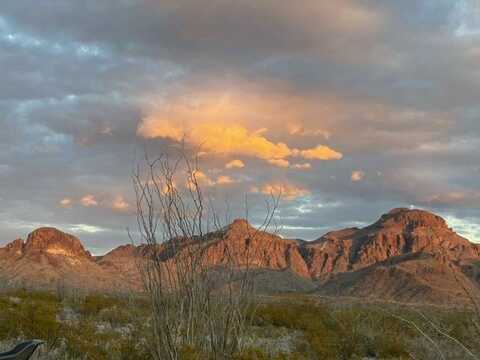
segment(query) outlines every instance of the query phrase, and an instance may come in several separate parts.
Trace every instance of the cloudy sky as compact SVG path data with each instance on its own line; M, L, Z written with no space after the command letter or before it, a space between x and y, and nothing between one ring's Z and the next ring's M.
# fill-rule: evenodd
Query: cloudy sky
M237 194L246 194L256 200L271 192L282 191L283 199L279 214L283 235L314 240L328 229L364 225L395 206L413 206L432 210L446 217L454 228L473 240L480 241L480 4L477 0L300 0L295 2L283 0L1 0L0 11L0 245L43 225L52 225L80 236L95 254L127 241L126 227L135 227L131 171L144 149L153 155L172 150L184 137L187 147L201 150L202 181L217 197L236 201ZM260 210L252 212L254 224L260 215Z

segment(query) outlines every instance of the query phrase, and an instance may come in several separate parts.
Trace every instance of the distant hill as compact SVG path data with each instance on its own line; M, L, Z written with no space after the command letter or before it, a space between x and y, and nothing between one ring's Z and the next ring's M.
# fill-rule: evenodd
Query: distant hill
M395 209L380 217L376 223L361 229L353 228L330 232L312 242L285 239L270 233L257 231L245 220L237 220L227 227L208 236L208 240L200 244L198 239L187 242L182 252L190 246L204 245L208 265L216 268L220 267L233 259L240 269L248 264L258 272L257 286L261 292L311 292L331 296L350 296L380 300L451 305L468 301L467 292L477 294L479 277L477 267L480 262L480 247L455 233L440 216L421 210ZM91 289L121 291L141 290L142 285L139 267L149 253L148 246L123 245L101 257L93 257L83 246L79 239L53 228L41 228L30 234L26 241L19 239L0 249L0 274L12 283L30 286L52 288L60 284Z

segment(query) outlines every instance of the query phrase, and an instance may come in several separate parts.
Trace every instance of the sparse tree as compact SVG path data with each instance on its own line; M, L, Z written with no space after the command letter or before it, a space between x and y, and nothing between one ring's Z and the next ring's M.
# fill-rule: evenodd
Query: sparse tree
M145 289L151 300L153 338L151 351L155 359L180 359L190 353L199 354L200 358L229 359L242 349L242 341L250 321L249 315L254 299L254 274L252 260L260 254L254 254L252 245L240 251L224 240L225 227L212 201L202 190L198 158L190 159L183 150L178 157L172 160L167 154L151 160L147 156L137 167L133 175L136 200L138 226L142 242L147 244L143 251L142 272ZM251 244L260 232L270 227L278 205L279 195L268 200L263 224L256 230L246 227ZM216 262L211 259L210 246L214 241L224 241L222 259Z

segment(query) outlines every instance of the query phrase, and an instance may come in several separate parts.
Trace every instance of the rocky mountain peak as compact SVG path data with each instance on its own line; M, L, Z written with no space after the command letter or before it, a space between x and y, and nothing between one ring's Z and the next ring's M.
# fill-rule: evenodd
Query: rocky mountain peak
M235 219L230 225L229 227L231 228L242 227L251 227L250 223L246 219L238 218L240 219Z
M254 229L246 219L235 219L232 223L225 228L224 232L227 237L234 236L248 237L250 231Z
M361 229L352 228L328 233L316 241L307 246L308 259L311 274L316 277L326 274L346 272L361 269L394 257L418 253L435 254L440 253L452 260L477 258L480 254L480 247L463 238L450 229L444 219L427 211L415 209L397 208L385 214L374 224Z
M420 227L418 226L434 228L448 229L446 221L441 217L427 211L417 209L397 208L383 215L375 225L385 227L398 226Z
M115 258L119 258L132 257L137 255L139 251L140 247L138 248L131 244L128 244L117 247L108 253L104 256L103 255L103 259Z
M89 252L85 250L80 240L74 236L63 232L55 228L45 227L36 230L29 234L24 246L24 254L41 253L45 253L51 255L56 255L81 258L92 258Z

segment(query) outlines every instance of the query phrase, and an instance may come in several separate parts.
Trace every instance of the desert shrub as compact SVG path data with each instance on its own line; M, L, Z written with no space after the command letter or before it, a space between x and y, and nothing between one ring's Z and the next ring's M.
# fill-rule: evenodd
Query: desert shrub
M183 360L203 360L210 359L210 357L206 354L201 351L190 346L185 346L181 349L180 358Z
M27 338L39 338L46 341L45 353L54 353L55 359L60 358L68 359L119 360L128 359L151 360L146 343L148 336L148 322L145 318L145 307L137 307L113 297L94 295L86 297L84 302L79 303L80 317L74 322L62 322L60 314L65 305L66 299L61 299L53 293L21 290L0 294L0 341L11 343Z
M272 355L263 349L259 348L250 348L235 356L232 360L303 360L308 359L299 353L281 354Z
M131 309L120 308L117 306L112 306L114 307L103 309L98 313L96 318L100 321L109 323L113 327L117 327L129 325L132 319Z
M1 296L0 301L0 340L5 340L9 338L11 333L12 327L10 313L11 302L7 299Z
M144 341L142 331L134 331L127 336L121 338L116 341L114 346L115 348L115 360L129 360L133 359L140 360L153 360L149 350Z
M350 359L366 357L397 358L408 357L406 337L414 335L410 329L405 329L405 325L398 320L372 308L368 309L360 307L350 307L336 308L304 302L303 304L270 304L261 306L255 319L256 325L264 326L273 325L302 331L307 344L299 344L296 352L312 358L329 359Z
M54 296L43 292L33 292L30 297L26 291L10 293L1 299L0 316L0 336L2 340L20 338L39 338L45 340L49 348L55 347L59 342L61 335L61 324L57 321L57 317L60 307Z
M269 304L267 305L263 305L258 308L255 315L254 322L255 325L262 326L269 324L274 326L305 330L307 328L311 325L309 320L313 318L318 319L325 319L328 317L325 308L321 306L310 306L294 304Z
M69 359L116 360L128 360L133 359L144 360L148 360L152 359L146 345L149 330L146 322L141 320L127 324L120 328L116 328L112 326L106 326L101 316L94 317L91 312L89 315L84 317L78 322L73 324L65 325L64 330L64 338L65 336L64 349L65 353Z
M234 360L272 360L272 359L264 350L260 349L249 349L234 357Z
M83 320L77 324L64 327L65 348L65 352L68 357L72 359L108 360L109 358L108 343L110 342L112 335L98 332L96 324L89 320Z
M96 294L86 296L84 301L80 307L80 311L83 316L90 317L94 317L98 316L101 311L108 309L113 308L121 303L118 299L104 295Z
M44 301L42 302L31 300L26 300L14 307L14 311L18 316L19 320L18 327L25 338L37 338L45 340L51 348L56 346L61 336L61 326L57 319L57 315L59 310L59 306L57 303Z

